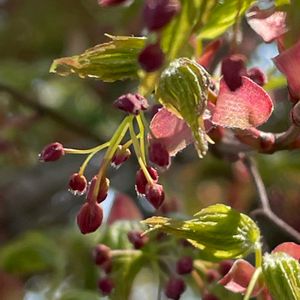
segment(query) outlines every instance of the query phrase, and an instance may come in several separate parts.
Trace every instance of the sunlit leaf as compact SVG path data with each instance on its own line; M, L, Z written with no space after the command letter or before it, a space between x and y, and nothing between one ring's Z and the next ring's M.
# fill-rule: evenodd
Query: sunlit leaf
M75 56L56 59L53 63L50 69L50 72L65 76L75 73L82 78L87 77L95 77L107 82L112 82L117 80L132 79L137 78L137 71L139 70L138 57L139 54L144 47L146 42L146 38L142 37L118 36L107 35L112 40L106 43L100 44L92 48L88 49L82 54Z
M193 219L184 221L161 217L153 217L142 221L149 226L153 230L160 230L174 235L179 238L185 238L197 248L201 250L199 255L201 259L212 261L217 261L234 258L241 258L252 252L259 246L260 232L254 221L247 216L227 206L221 204L217 204L208 207L195 214Z

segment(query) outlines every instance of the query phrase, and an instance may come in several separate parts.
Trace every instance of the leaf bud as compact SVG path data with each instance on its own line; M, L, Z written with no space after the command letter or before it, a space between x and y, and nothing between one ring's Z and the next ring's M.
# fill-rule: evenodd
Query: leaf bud
M182 295L186 288L185 282L181 278L177 277L171 277L166 284L164 292L167 297L174 300L179 300L181 295Z
M176 270L178 274L182 275L191 273L193 269L193 261L192 257L188 256L184 256L177 261L176 266Z
M114 288L114 283L112 279L108 277L107 277L100 279L98 282L98 287L103 295L109 295L112 291Z
M135 185L136 191L140 194L145 194L146 188L147 183L148 183L146 178L142 169L139 169L136 174L136 181ZM147 167L147 169L150 175L154 182L157 182L158 178L159 177L157 172L154 168L150 167Z
M135 249L140 249L149 241L149 237L145 235L144 234L143 236L141 231L129 231L127 235L129 240L131 244L132 243Z
M146 110L149 106L148 102L146 98L138 94L133 94L129 93L119 97L114 103L114 106L119 109L127 113L131 114L138 115L141 110Z
M79 194L79 195L83 194L86 190L87 186L87 181L84 175L82 175L78 173L74 173L70 178L69 183L69 187L73 194Z
M164 190L162 185L155 183L149 184L151 183L147 183L146 185L145 194L146 199L157 209L161 206L164 200L165 196Z
M103 211L101 207L96 203L92 203L86 202L81 208L77 216L77 223L80 230L83 234L91 233L95 231L99 228L102 223L103 217Z
M149 160L153 163L160 167L169 167L170 163L170 156L168 151L164 145L160 142L158 141L152 140L150 141L149 150Z
M257 84L261 86L264 86L266 84L267 80L266 74L259 68L257 67L253 67L247 71L247 76Z
M112 260L111 259L111 249L107 246L103 244L98 244L93 250L93 257L96 265L102 265L108 261Z
M162 28L169 23L174 16L179 12L181 8L180 1L176 0L146 0L145 3L143 14L146 25L149 30L154 31L160 30Z
M147 72L152 72L156 71L161 68L164 62L165 58L165 56L163 52L158 43L154 44L150 44L145 47L140 53L138 59L140 65L141 65L142 69L146 71Z
M285 253L281 252L277 252L270 254L265 254L263 258L262 270L266 285L271 294L274 299L278 299L295 300L300 299L300 266L298 261Z
M122 147L124 146L119 145L111 161L111 164L115 167L117 168L118 167L126 161L127 161L131 154L130 150L127 148Z
M55 161L62 157L65 154L63 145L61 143L55 142L44 147L44 148L40 154L39 155L39 159L44 162Z

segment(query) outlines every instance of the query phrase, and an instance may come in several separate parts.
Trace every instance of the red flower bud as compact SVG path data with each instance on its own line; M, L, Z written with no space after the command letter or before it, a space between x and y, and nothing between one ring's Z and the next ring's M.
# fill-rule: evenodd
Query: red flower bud
M146 0L143 13L145 22L148 29L152 31L156 31L162 28L169 23L174 16L179 12L181 7L180 2L181 1L175 0Z
M79 174L79 173L75 173L70 177L69 184L70 189L75 195L78 194L80 195L84 193L87 187L87 181L85 177L85 176Z
M267 81L266 75L265 74L260 68L255 67L250 69L247 72L247 76L256 83L261 86L265 85Z
M96 264L100 266L107 262L111 260L111 249L107 246L103 244L100 244L96 246L93 251L93 256L95 263Z
M146 110L149 106L147 99L142 96L138 94L133 94L129 93L119 97L114 103L114 106L119 109L126 112L131 114L138 115L141 110Z
M102 7L116 6L117 5L121 4L129 0L98 0L98 4Z
M146 187L147 183L148 183L143 171L141 170L143 169L139 169L136 174L136 183L135 188L136 186L136 191L140 194L145 194ZM155 182L157 182L158 178L158 174L156 170L155 169L151 167L147 167L147 169L151 177L154 181Z
M225 81L227 85L231 91L234 91L239 88L242 84L242 77L240 76L246 75L246 71L245 62L246 58L242 55L235 54L223 59L221 70L221 72Z
M209 269L208 271L207 269L206 275L206 279L208 283L212 283L216 281L220 278L220 275L218 271L214 269Z
M141 65L142 69L146 71L147 72L153 72L159 69L160 69L164 62L165 56L163 52L160 47L160 45L156 43L157 44L150 44L145 47L140 53L138 59L140 65Z
M110 182L108 178L104 177L101 180L98 191L96 200L99 204L100 203L106 199L108 193ZM91 181L88 190L87 199L89 202L93 202L95 196L94 191L96 184L97 178L99 177L95 176L94 176Z
M111 163L114 167L118 167L123 163L130 157L131 153L129 149L127 148L123 148L123 147L119 145L111 161Z
M103 211L101 207L96 203L92 203L86 202L81 208L77 216L77 223L81 233L85 234L93 232L97 230L100 226L102 222L103 218Z
M163 186L159 184L155 183L151 184L147 183L146 185L145 196L148 201L157 209L160 207L164 200L165 196Z
M180 297L183 292L185 291L186 287L185 283L184 282L181 278L177 278L174 277L170 278L166 285L165 290L165 295L169 298L175 300L179 300Z
M225 260L219 263L219 273L222 275L220 276L225 276L229 271L231 268L233 264L233 261L231 260Z
M44 148L40 154L39 155L39 159L44 162L53 161L55 161L65 154L64 150L63 145L57 142L53 143L52 143L44 147Z
M177 273L181 275L186 274L190 274L193 269L193 261L192 257L188 256L186 256L179 259L176 264L176 269Z
M131 243L132 243L135 249L141 249L149 240L148 236L142 236L142 232L140 231L131 231L127 233L128 239Z
M170 157L169 153L164 145L158 141L151 141L149 147L149 160L155 164L161 167L169 167L170 163Z
M99 280L98 284L98 288L99 288L103 295L109 295L112 291L114 287L114 284L111 278L105 277L107 278L104 278L100 280Z

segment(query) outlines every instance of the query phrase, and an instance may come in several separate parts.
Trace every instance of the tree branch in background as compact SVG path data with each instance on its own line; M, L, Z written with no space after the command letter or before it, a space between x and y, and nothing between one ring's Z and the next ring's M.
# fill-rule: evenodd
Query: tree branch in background
M38 113L47 117L51 119L57 123L63 126L70 131L84 137L89 138L94 141L98 143L102 143L101 139L95 134L81 124L76 123L66 118L55 110L44 105L25 95L19 91L14 88L1 83L0 84L0 92L4 92L10 95L14 100L22 105L30 108Z

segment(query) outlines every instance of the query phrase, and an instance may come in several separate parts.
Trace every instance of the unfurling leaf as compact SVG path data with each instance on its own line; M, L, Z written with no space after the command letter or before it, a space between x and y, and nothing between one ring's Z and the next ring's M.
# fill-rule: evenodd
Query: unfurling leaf
M206 154L208 146L207 145L207 136L204 128L203 115L207 105L209 79L209 75L203 67L195 62L187 58L179 58L171 63L164 71L161 75L156 93L158 99L166 108L177 115L178 117L183 118L191 129L195 140L195 144L199 157L201 157Z
M277 252L270 254L266 254L263 259L262 269L265 281L268 288L274 300L279 300L283 299L288 300L300 300L300 266L298 261L285 253L281 252Z
M202 259L212 261L218 261L226 259L239 258L243 257L252 252L259 246L260 232L254 221L249 217L227 206L221 204L217 204L208 207L195 214L193 219L184 221L161 217L152 217L142 222L149 226L151 230L161 230L165 232L173 234L177 237L186 239L197 248L201 250L199 256Z
M83 53L79 55L57 59L54 61L50 69L50 72L65 76L75 73L82 78L87 77L94 77L107 82L112 82L117 80L132 79L137 78L137 71L139 70L138 55L145 46L146 38L142 37L116 36L106 35L112 40L109 42L100 44L92 48L88 49Z

